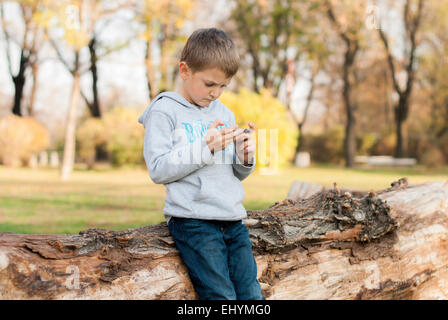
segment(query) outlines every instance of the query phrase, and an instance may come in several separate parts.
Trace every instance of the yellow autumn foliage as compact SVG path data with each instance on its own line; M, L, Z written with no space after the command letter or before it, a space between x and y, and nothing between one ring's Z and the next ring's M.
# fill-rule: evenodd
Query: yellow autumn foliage
M248 129L248 123L252 121L255 125L255 132L253 136L256 142L257 147L256 156L257 161L256 168L259 172L274 173L278 169L286 166L293 159L298 136L298 131L296 125L288 116L287 108L266 89L262 89L259 94L244 88L237 93L228 91L223 93L219 100L234 112L236 124L240 127Z
M110 160L114 166L141 164L143 159L142 157L142 153L144 134L141 129L141 124L136 121L140 114L136 109L117 106L104 115L103 120L107 137L107 150L110 156Z
M12 114L0 119L0 162L6 166L20 166L29 161L32 154L37 154L46 149L50 146L50 136L46 127L32 117L20 117Z
M96 148L102 147L107 151L110 162L116 167L128 165L130 166L143 164L142 147L143 149L144 132L137 120L142 111L133 108L120 106L117 106L107 111L101 119L88 118L81 122L77 130L77 155L79 160L86 163L90 169L96 160Z
M96 148L107 143L107 137L102 120L97 118L88 118L80 125L76 132L77 148L77 154L80 160L86 163L90 169L92 168L95 161L96 153Z

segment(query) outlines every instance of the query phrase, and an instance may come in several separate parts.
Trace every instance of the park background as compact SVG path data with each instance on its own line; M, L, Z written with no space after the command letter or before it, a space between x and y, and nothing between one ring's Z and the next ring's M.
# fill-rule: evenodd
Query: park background
M363 190L385 189L393 180L406 176L412 184L448 179L448 35L448 1L424 0L379 1L356 0L281 0L233 0L229 1L143 0L116 1L72 0L0 1L0 232L33 233L75 233L90 228L122 230L161 222L165 187L151 182L142 154L144 131L136 119L160 91L173 90L180 84L177 69L180 50L191 32L198 28L215 27L223 29L234 39L242 59L241 68L220 100L233 111L240 126L245 127L252 120L258 129L265 130L268 149L257 157L256 171L242 182L246 193L244 204L247 210L264 209L286 197L293 182L298 180L330 186L334 183L344 187ZM278 162L273 165L274 154L270 152L270 132L276 133ZM361 162L363 156L386 161L389 166ZM393 165L399 159L416 160L416 165ZM311 165L297 161L298 155L310 154Z

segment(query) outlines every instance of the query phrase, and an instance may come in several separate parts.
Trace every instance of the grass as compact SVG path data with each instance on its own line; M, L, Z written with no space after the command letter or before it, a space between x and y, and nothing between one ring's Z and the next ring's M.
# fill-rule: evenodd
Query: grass
M60 181L58 169L7 168L0 165L0 232L48 234L52 233L75 234L82 230L95 227L116 230L123 230L158 223L164 220L162 213L166 187L152 183L146 169L101 169L88 171L79 168L74 171L69 181ZM243 181L246 196L243 204L247 210L264 209L287 196L291 184L296 180L311 182L331 186L335 182L344 187L368 190L372 189L377 190L388 187L392 181L408 176L410 183L423 183L429 181L448 180L448 168L428 169L417 167L411 169L383 168L379 169L365 168L347 169L335 166L316 165L305 169L291 167L280 170L275 174L265 175L256 172Z

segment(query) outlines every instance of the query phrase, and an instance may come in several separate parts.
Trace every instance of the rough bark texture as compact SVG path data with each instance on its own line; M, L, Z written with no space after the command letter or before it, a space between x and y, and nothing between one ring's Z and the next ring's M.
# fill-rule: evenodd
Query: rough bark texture
M317 193L306 199L295 201L288 198L264 210L248 211L248 218L245 222L249 229L258 268L258 277L265 295L269 299L448 299L448 181L427 183L420 185L408 185L407 180L402 179L386 190L371 192L359 198L335 188ZM90 229L75 235L32 235L5 233L0 234L0 298L5 299L196 299L197 297L165 223L122 231L110 231L102 229Z

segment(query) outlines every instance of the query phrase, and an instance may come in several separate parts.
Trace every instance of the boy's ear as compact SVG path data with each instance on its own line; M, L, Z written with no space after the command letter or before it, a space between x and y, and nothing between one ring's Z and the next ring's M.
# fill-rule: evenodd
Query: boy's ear
M182 79L185 80L189 77L191 73L191 69L189 67L186 62L182 61L181 61L179 65L179 73Z

